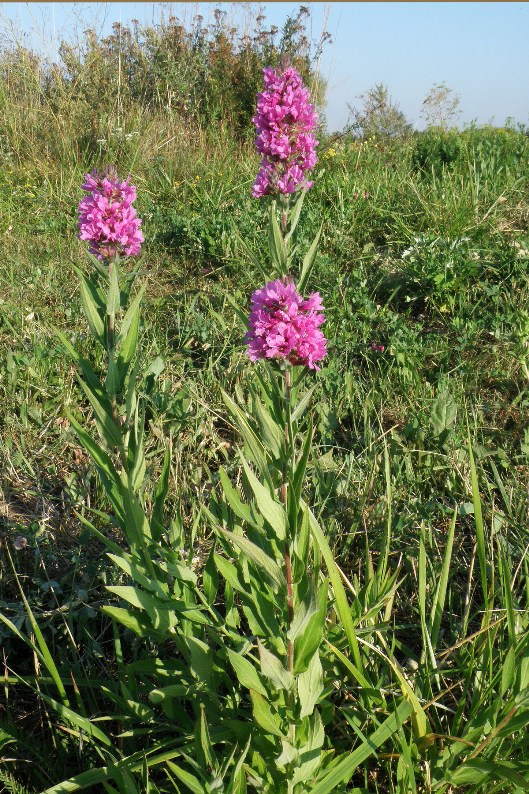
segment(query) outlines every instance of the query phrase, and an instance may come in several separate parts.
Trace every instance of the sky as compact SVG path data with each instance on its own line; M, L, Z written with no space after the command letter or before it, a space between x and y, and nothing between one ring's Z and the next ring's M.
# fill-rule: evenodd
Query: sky
M424 127L421 111L423 101L434 84L445 83L461 98L459 124L477 123L502 125L508 119L529 124L529 2L305 2L311 11L311 34L316 41L324 29L330 33L333 42L324 47L319 70L327 83L326 119L329 131L340 131L350 118L350 106L362 107L361 95L378 83L386 84L392 99L417 129ZM230 18L251 29L260 7L266 18L266 23L281 28L289 14L296 13L300 3L274 2L264 3L152 3L130 2L91 3L0 3L0 34L11 38L16 28L26 44L56 60L60 38L76 39L89 26L103 33L109 33L113 22L127 23L136 18L142 24L156 23L172 14L185 23L199 12L208 21L217 5L225 10Z

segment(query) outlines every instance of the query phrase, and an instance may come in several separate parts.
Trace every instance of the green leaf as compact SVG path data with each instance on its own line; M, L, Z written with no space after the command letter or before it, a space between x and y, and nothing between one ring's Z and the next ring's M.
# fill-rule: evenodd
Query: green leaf
M164 506L169 487L170 464L171 462L169 445L165 451L163 467L156 489L154 496L154 503L151 518L151 532L154 541L159 542L164 531L163 518Z
M243 457L242 462L245 473L256 500L259 511L274 531L278 540L282 541L286 539L287 525L287 519L285 511L282 505L274 499L267 488L261 484L246 462Z
M109 286L106 305L107 315L111 316L116 315L120 307L120 293L118 277L118 270L117 261L113 260L109 265Z
M319 606L315 591L313 584L309 589L308 594L304 600L297 604L294 610L294 615L287 634L287 638L293 641L302 633L312 618L319 610Z
M188 685L180 684L175 684L152 690L149 694L149 699L153 704L157 704L163 702L176 698L181 698L186 696L189 694L190 690Z
M80 378L79 383L86 395L94 411L97 425L100 435L103 437L110 448L116 447L119 449L123 449L123 440L120 429L117 426L112 415L112 406L108 397L103 391L100 386L94 390Z
M235 565L224 558L214 553L213 558L218 569L223 578L232 586L234 590L247 594L247 590L244 584L239 577L239 573Z
M213 666L212 649L201 640L195 637L185 637L184 640L189 650L191 658L190 665L191 672L195 675L198 680L208 684L211 678Z
M514 784L523 791L529 791L529 781L526 776L522 775L514 768L514 764L507 762L491 761L480 758L465 761L465 763L452 772L447 769L446 776L447 781L455 785L467 785L475 784L484 785L498 779L507 781Z
M240 409L227 393L221 390L222 396L225 403L236 424L236 428L242 435L249 457L257 467L261 475L267 482L270 488L274 488L268 468L268 463L267 454L263 445L251 427L243 413Z
M442 569L435 595L433 600L430 619L431 625L430 633L431 645L434 650L436 648L440 630L441 621L443 613L451 562L452 551L457 517L457 508L456 506L446 542Z
M240 549L260 570L266 576L277 586L281 588L286 588L286 582L283 573L278 564L259 547L244 536L237 535L226 530L221 529L222 534Z
M95 285L88 281L84 275L76 268L75 268L80 278L80 293L81 301L86 318L91 331L95 338L104 346L105 331L104 322L102 316L105 310L105 307Z
M299 291L302 295L309 281L318 248L321 235L323 228L323 224L322 224L313 241L307 253L304 258L300 275L297 287Z
M197 779L197 778L187 771L177 766L172 762L168 760L167 764L169 768L173 773L184 785L188 787L192 794L204 794L205 790L204 784Z
M305 196L307 191L303 190L298 193L298 196L289 218L289 230L285 236L285 242L288 244L292 238L297 227L299 220L302 207L304 203Z
M331 794L340 784L348 782L358 767L398 730L411 713L412 707L409 702L403 701L393 713L358 747L353 751L342 755L337 764L329 773L312 788L311 794Z
M118 391L122 391L125 380L127 369L136 352L139 333L139 310L137 310L133 316L131 324L127 334L123 336L117 359L120 381Z
M251 662L240 654L228 649L228 658L234 670L241 685L250 690L252 690L267 698L268 693L261 681L257 671Z
M78 437L84 448L88 451L98 470L105 487L105 490L120 521L121 525L124 526L125 520L125 511L123 501L123 492L121 480L115 469L110 457L91 437L77 422L71 415L68 415L69 420Z
M248 506L242 502L237 492L233 487L226 473L222 467L219 467L219 477L225 497L236 516L252 526L257 526L254 521L250 510Z
M294 642L294 673L300 673L306 670L313 656L321 645L325 624L327 610L328 592L328 581L324 580L319 589L317 597L317 610L310 617L304 628L300 631Z
M320 696L323 691L323 670L320 659L319 653L314 653L305 672L298 675L297 680L298 695L301 706L300 718L303 718L312 714Z
M268 733L284 738L284 735L281 730L279 721L277 717L273 715L269 704L261 694L250 688L250 695L252 702L252 710L255 721Z
M430 419L433 431L435 436L440 436L446 430L451 428L456 420L457 412L457 408L456 404L450 395L446 392L442 392L434 401L432 406Z
M101 389L101 384L98 378L92 369L91 366L87 360L81 357L77 351L63 333L54 327L54 332L59 339L62 345L72 359L81 370L89 386L94 390Z
M481 584L484 601L486 609L483 618L483 626L489 621L489 600L487 570L487 560L489 556L487 552L481 504L481 500L479 492L479 486L470 437L468 439L468 447L471 477L472 495L474 510L474 521L476 533L477 547L478 556L481 578Z
M275 202L270 205L268 233L269 248L272 261L281 277L287 275L288 263L287 248L280 229L277 217Z
M130 327L139 313L140 304L147 286L145 282L140 288L126 312L121 323L120 334L117 341L127 336Z
M335 596L335 608L349 643L354 658L356 669L361 673L362 677L367 678L360 652L350 607L348 603L341 576L328 543L319 525L309 508L308 510L311 531L325 561Z
M204 706L201 703L200 711L200 715L197 721L195 732L195 737L196 759L202 768L205 768L212 772L216 769L217 765L216 759L210 737L206 719Z
M105 605L100 610L105 614L128 629L132 631L140 637L154 636L160 639L166 639L164 632L157 631L153 628L147 625L145 619L140 619L140 616L134 611L120 607L116 607Z
M261 673L272 682L277 689L284 689L289 691L293 688L294 682L293 675L285 668L277 657L265 648L259 639L257 641L261 666Z

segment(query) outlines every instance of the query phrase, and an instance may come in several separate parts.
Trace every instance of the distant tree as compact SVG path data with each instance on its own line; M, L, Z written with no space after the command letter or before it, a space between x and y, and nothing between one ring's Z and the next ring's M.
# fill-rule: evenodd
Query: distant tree
M399 107L390 97L388 87L381 82L360 96L363 104L360 109L348 105L352 118L349 127L357 136L365 138L373 137L379 140L386 140L411 135L412 127Z
M444 82L439 84L435 84L431 89L423 102L421 116L425 119L427 126L436 126L445 130L450 122L454 124L461 111L459 109L461 98L449 87Z

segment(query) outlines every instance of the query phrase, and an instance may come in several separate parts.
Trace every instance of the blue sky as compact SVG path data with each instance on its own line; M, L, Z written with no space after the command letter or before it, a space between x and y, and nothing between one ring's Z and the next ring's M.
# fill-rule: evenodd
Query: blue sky
M330 131L341 129L348 119L348 105L359 105L359 96L377 83L384 83L409 120L419 129L423 126L420 114L422 103L432 85L445 81L461 98L460 124L470 122L503 124L508 117L529 124L529 3L501 2L309 2L313 38L317 39L325 26L334 42L325 48L321 63L321 73L328 82L327 120ZM90 26L107 33L115 21L128 22L136 17L142 25L156 22L172 13L184 22L200 12L208 20L217 4L242 25L250 25L260 11L258 3L32 3L0 3L0 34L14 26L21 32L27 44L54 57L61 37L74 37ZM260 4L268 23L281 27L288 15L297 11L299 3L272 2Z

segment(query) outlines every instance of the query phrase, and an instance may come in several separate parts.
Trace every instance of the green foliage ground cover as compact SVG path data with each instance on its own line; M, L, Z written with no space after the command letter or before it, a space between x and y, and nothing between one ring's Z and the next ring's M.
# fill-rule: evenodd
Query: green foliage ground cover
M371 792L522 792L529 787L526 690L529 682L527 524L528 437L526 416L528 380L529 140L523 130L482 128L457 133L432 130L401 141L359 141L322 135L314 187L306 197L298 238L302 253L324 223L310 286L324 296L330 355L314 378L314 449L306 471L306 498L324 531L340 570L370 688L358 682L342 607L329 610L321 715L335 752L359 753L349 784L319 789ZM218 493L221 466L236 484L242 475L236 450L242 442L221 391L245 401L254 380L242 341L244 329L233 304L248 308L249 294L262 280L255 263L268 257L265 212L249 195L257 166L247 115L235 125L231 111L213 125L134 96L118 105L112 88L94 117L105 130L79 126L91 103L70 77L50 94L28 54L19 51L20 80L3 76L2 168L0 172L0 299L1 613L43 654L33 614L57 667L76 725L53 681L53 668L5 624L0 628L5 662L0 719L0 775L6 790L38 792L108 762L97 727L112 736L132 765L91 786L110 791L243 791L222 753L222 735L207 736L207 725L145 696L155 684L178 685L182 671L156 635L141 641L131 630L119 633L101 607L112 602L104 585L123 586L131 580L109 563L105 545L81 523L85 517L118 544L121 532L103 517L110 509L105 491L67 416L93 427L91 411L54 329L61 331L98 368L105 364L88 333L73 267L86 255L76 236L76 208L85 171L108 160L133 175L146 242L139 278L146 284L141 331L146 370L141 389L146 403L146 513L151 509L166 452L171 453L165 519L171 544L213 603L231 603L225 591L217 594L211 552L222 553L202 510ZM176 760L161 773L149 753L182 722L194 762L212 774L195 788ZM199 700L207 642L197 629L194 680L184 682ZM213 670L209 689L226 686L227 668ZM237 706L250 724L256 706L243 698ZM338 604L340 574L331 583ZM401 712L392 707L406 691Z

